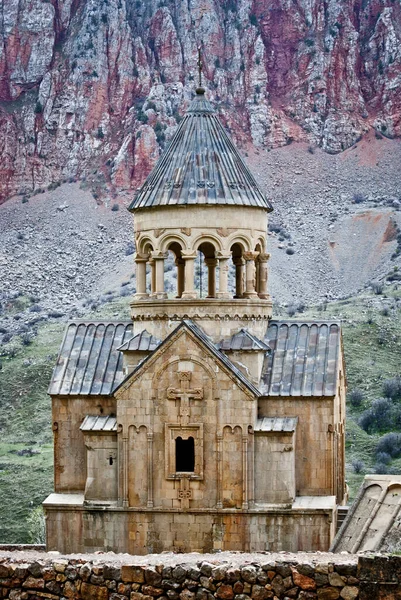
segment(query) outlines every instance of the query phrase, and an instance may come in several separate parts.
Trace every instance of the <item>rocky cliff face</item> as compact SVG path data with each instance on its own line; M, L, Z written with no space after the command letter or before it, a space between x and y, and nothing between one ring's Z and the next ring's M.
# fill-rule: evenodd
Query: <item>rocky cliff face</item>
M54 182L72 178L85 178L96 194L135 188L158 159L160 149L170 137L195 87L197 46L202 44L208 97L216 103L225 122L239 144L266 148L289 144L292 140L309 142L333 153L347 148L372 127L388 137L401 135L401 6L396 0L99 0L9 0L0 6L0 202L15 193L31 193Z

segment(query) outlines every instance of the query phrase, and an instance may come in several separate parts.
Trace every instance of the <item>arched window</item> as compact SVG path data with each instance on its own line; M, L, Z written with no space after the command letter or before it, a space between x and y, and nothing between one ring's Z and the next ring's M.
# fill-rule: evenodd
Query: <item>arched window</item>
M188 439L183 439L179 435L175 441L176 472L194 472L195 468L195 452L194 439L191 435Z
M207 241L199 245L198 250L199 261L196 274L200 297L215 298L216 296L216 269L217 263L216 254L216 250L214 246L211 242ZM202 269L202 254L207 271L207 294L205 293L206 281L204 283L204 272Z
M174 261L176 268L176 298L181 298L184 290L184 282L185 262L182 256L182 248L178 242L174 241L168 247L168 252L174 254ZM166 267L170 266L168 261L167 261Z
M243 257L244 249L241 244L237 242L232 245L230 250L232 254L232 262L230 266L233 272L232 278L234 281L232 285L235 291L234 298L243 298L245 291L245 261Z

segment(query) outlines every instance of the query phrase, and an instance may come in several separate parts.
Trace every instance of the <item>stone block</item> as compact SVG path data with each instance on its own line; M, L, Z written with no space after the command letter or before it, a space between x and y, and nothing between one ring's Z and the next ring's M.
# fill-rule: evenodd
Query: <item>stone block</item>
M121 567L121 578L124 583L144 583L145 579L144 568L139 566L123 565Z
M316 581L310 577L303 575L300 573L294 568L292 568L292 576L294 584L302 589L307 591L316 589Z
M234 596L234 592L232 586L228 584L223 584L221 585L220 585L216 592L215 596L221 599L222 600L233 600Z
M108 600L108 596L109 592L106 586L99 586L95 585L85 582L83 582L81 586L81 591L80 589L82 600Z
M358 596L359 592L359 588L355 586L346 586L341 590L340 595L344 600L355 600Z
M43 590L45 587L45 582L43 578L33 577L34 576L30 576L23 582L22 587L27 588L38 590Z
M332 587L328 587L324 588L321 588L317 590L317 594L318 600L337 600L340 596L340 592L338 588Z

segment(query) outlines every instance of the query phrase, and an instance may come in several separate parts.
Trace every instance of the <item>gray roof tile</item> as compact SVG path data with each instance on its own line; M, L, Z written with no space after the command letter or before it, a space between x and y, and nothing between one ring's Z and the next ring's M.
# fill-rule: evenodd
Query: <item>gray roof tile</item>
M119 346L132 337L132 322L107 323L101 322L70 322L67 327L48 391L49 395L108 395L123 376L122 361L122 354L116 351Z
M233 351L237 350L246 351L270 351L270 347L262 341L252 334L246 329L242 328L242 329L230 337L231 338L224 339L218 344L218 348L223 351Z
M151 334L146 330L144 330L138 334L130 339L120 346L117 350L122 351L154 351L161 342L162 341Z
M255 432L291 432L295 431L298 421L298 417L266 417L257 419L256 425L254 429Z
M103 431L112 432L117 431L117 421L115 416L107 415L109 416L97 416L87 415L81 425L79 430L86 431L95 431L93 432Z
M209 205L233 205L261 207L271 212L272 206L258 186L253 176L220 122L211 104L198 93L177 129L168 147L164 152L129 207L131 211L158 206L202 204Z
M338 363L340 359L341 339L341 327L339 322L319 322L271 321L266 332L265 341L273 351L265 358L260 387L262 394L268 396L330 396L335 395L336 391L338 368Z

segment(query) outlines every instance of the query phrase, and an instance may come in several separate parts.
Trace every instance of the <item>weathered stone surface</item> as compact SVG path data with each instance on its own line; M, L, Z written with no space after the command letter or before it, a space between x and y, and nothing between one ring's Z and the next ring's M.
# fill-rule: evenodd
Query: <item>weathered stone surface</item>
M22 587L27 588L35 589L39 590L43 590L45 586L45 582L43 578L39 578L31 576L30 576L23 582ZM35 572L37 572L36 569Z
M83 581L85 581L89 580L90 577L92 572L91 565L87 563L80 568L79 573Z
M263 586L257 585L253 585L252 587L251 598L254 600L265 600L269 597L268 590Z
M331 573L330 573L328 577L330 585L332 586L339 587L344 587L346 580L346 578L342 576L335 572Z
M177 565L172 571L172 578L179 582L183 582L186 576L187 572L185 568L180 565Z
M160 573L158 573L156 569L148 568L145 571L145 582L152 586L157 586L161 584L162 578Z
M82 582L80 593L81 593L82 600L108 600L108 590L106 586L97 586L86 582Z
M157 588L153 586L149 585L145 585L143 586L142 587L142 592L146 595L152 596L153 597L157 597L163 595L163 589L161 588Z
M329 587L325 588L321 588L317 590L317 592L318 600L337 600L340 596L340 591L338 588L332 587Z
M355 600L358 596L359 592L359 588L355 586L346 586L341 590L340 595L344 600Z
M221 584L223 585L220 585L216 592L215 596L223 600L232 600L234 597L234 593L233 588L231 585L225 584Z
M132 592L130 595L130 600L152 600L152 597L138 592ZM178 599L178 594L177 597Z
M116 581L121 581L121 568L114 566L109 565L105 565L103 571L103 575L105 579L112 579Z
M251 566L245 566L241 568L241 576L244 581L251 584L256 583L257 577L257 571L255 567Z
M31 573L33 577L39 578L42 574L43 569L43 565L38 562L33 562L28 568L29 572Z
M122 581L126 583L131 582L140 583L144 583L145 579L144 569L141 567L132 566L126 565L122 565L121 570L121 577ZM157 573L156 576L160 577ZM161 582L161 577L160 580Z
M63 573L65 572L66 568L68 565L68 561L64 559L61 559L53 562L53 567L56 572Z
M179 595L180 600L194 600L195 598L195 593L187 589L184 589Z
M292 568L292 574L293 580L295 585L300 587L303 590L313 590L316 588L316 584L315 580L310 577L301 574L294 568Z
M7 578L9 573L9 570L7 566L0 564L0 578Z

